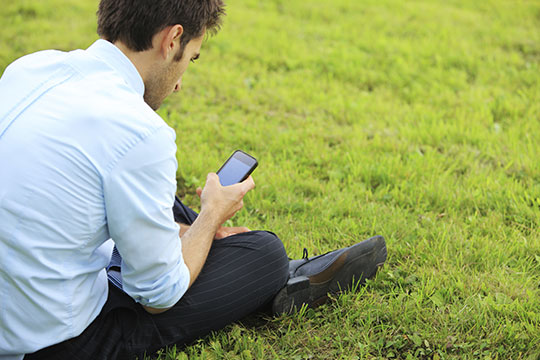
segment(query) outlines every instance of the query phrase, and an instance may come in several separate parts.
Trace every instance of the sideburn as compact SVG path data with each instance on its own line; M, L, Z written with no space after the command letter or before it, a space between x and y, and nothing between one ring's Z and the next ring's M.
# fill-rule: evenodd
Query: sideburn
M186 36L182 36L180 39L180 47L178 51L175 55L173 59L176 62L180 61L182 59L184 52L185 47L186 45L191 39Z

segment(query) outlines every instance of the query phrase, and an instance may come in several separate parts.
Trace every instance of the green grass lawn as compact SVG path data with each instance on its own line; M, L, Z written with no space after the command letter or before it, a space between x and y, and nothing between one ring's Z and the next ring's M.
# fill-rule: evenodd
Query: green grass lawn
M162 359L539 359L540 354L540 2L531 0L446 0L325 0L228 0L228 15L221 33L204 43L200 59L188 69L181 94L172 95L159 112L177 132L179 192L188 204L198 207L195 190L237 147L253 154L261 163L253 175L258 187L246 197L245 208L230 223L277 232L291 257L300 258L304 247L315 255L379 234L386 237L389 253L387 264L377 277L356 293L340 295L331 304L293 316L255 319L232 325L184 349L166 349L157 356ZM97 0L0 0L0 74L10 62L25 54L47 48L63 49L86 48L94 41Z

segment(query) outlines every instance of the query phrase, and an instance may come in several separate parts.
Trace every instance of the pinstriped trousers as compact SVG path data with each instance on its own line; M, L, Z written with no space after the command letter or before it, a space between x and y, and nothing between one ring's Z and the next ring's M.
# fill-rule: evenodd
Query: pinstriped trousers
M258 310L269 303L280 289L286 284L288 277L288 259L282 243L274 233L263 231L253 231L235 235L214 242L199 277L175 306L162 314L150 315L126 294L109 283L109 297L100 314L81 335L25 356L25 359L134 359L137 355L141 360L145 354L151 355L161 348L175 344L181 346L188 344L212 331L217 330ZM191 224L197 216L195 212L177 200L173 209L176 221L186 224Z

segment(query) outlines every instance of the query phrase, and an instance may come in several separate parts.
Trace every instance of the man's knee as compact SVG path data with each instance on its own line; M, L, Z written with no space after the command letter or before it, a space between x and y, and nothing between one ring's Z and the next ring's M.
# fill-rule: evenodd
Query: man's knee
M213 246L215 250L224 250L228 252L232 248L239 247L237 248L249 249L249 254L250 261L256 268L254 271L258 270L266 274L272 274L273 282L285 284L288 278L288 273L289 261L283 243L276 234L268 231L251 231L249 232L237 234L223 239L214 241ZM214 253L213 256L218 256L218 253Z
M289 261L283 243L276 234L268 231L257 231L258 235L263 237L257 241L260 241L260 250L261 254L260 255L265 264L271 266L273 270L277 272L279 277L283 279L283 283L287 282L288 277Z
M252 231L259 237L258 242L265 247L266 251L275 252L275 256L287 258L287 255L283 243L275 233L268 231Z

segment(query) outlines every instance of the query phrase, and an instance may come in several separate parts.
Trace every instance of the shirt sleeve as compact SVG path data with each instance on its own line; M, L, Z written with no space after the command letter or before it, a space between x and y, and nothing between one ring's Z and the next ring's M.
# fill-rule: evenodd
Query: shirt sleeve
M182 256L181 241L179 237L179 226L175 223L172 210L176 188L175 178L177 169L175 136L172 129L163 126L139 142L122 156L112 169L104 178L104 197L109 233L115 243L122 258L122 278L124 291L142 305L158 308L172 307L182 296L189 286L190 274Z

